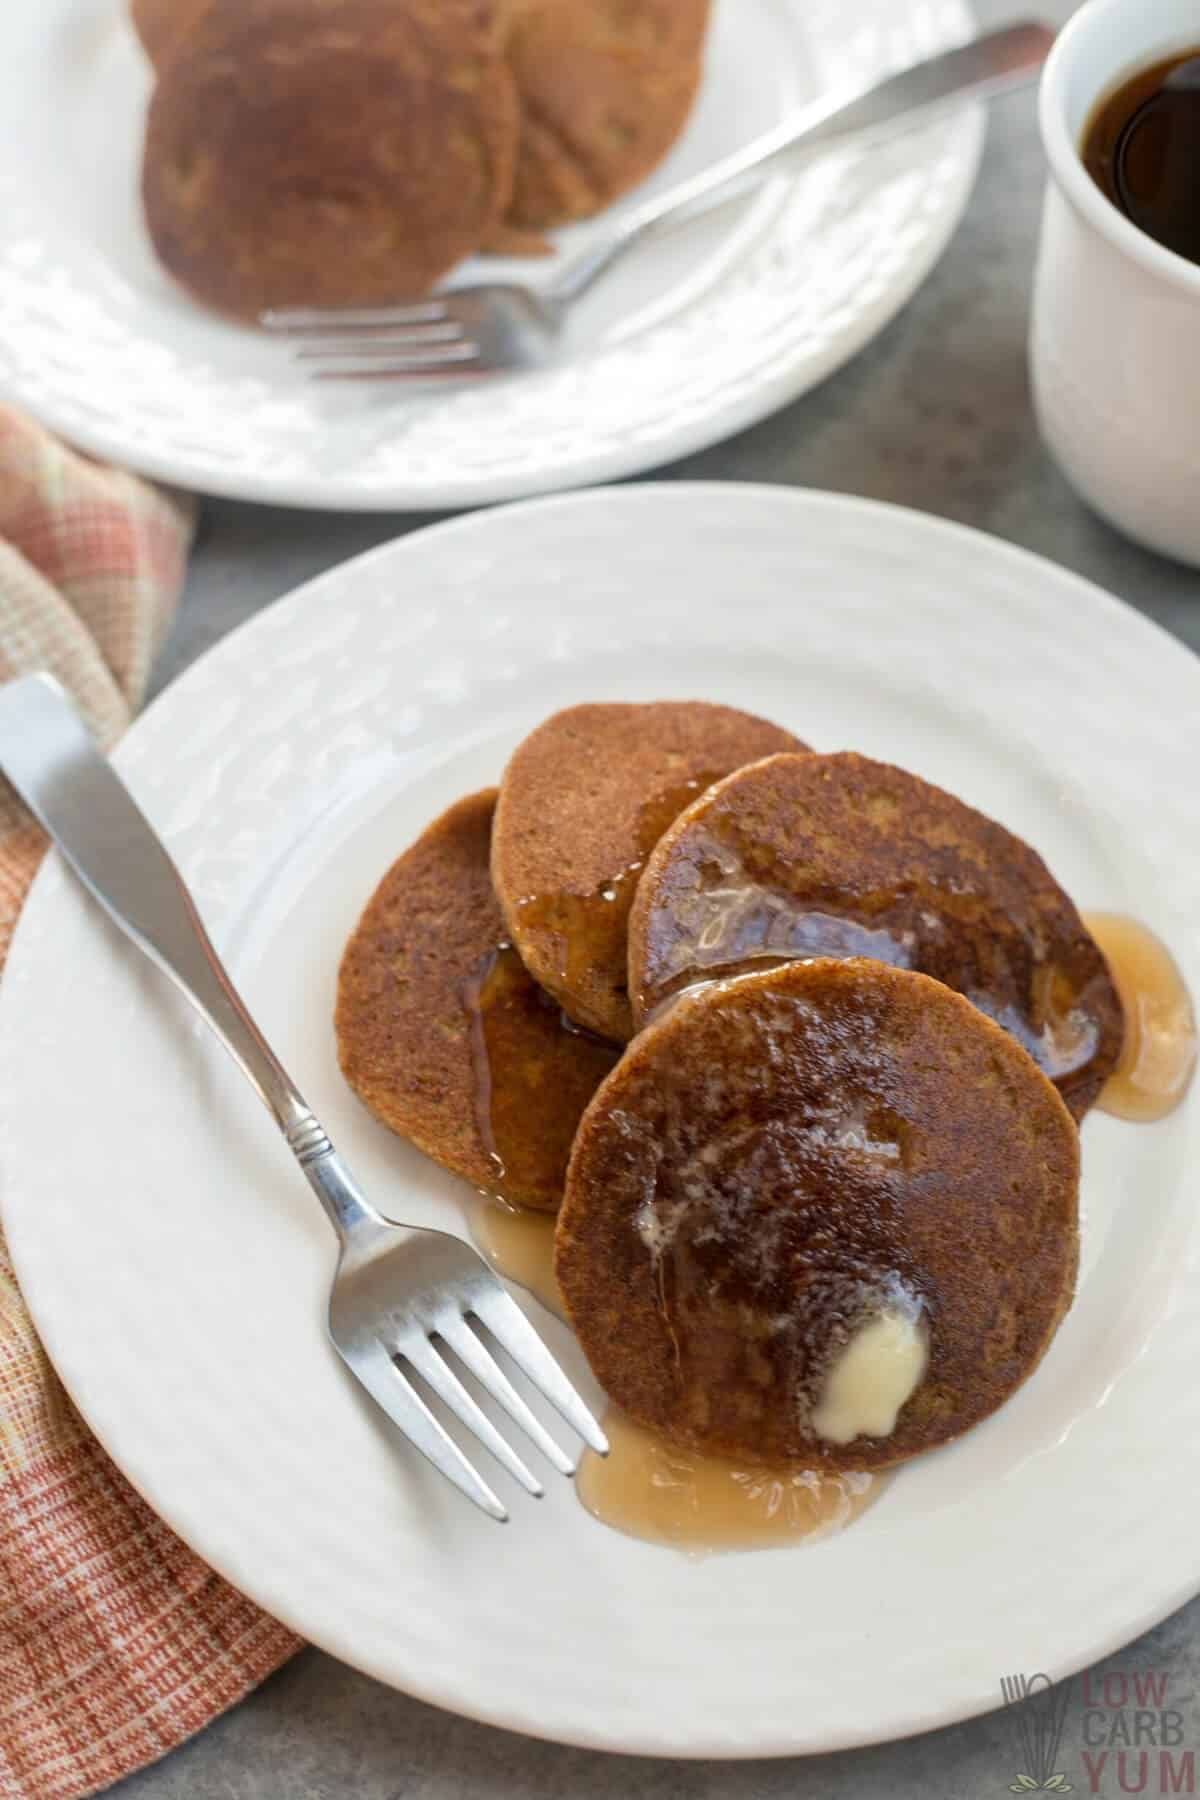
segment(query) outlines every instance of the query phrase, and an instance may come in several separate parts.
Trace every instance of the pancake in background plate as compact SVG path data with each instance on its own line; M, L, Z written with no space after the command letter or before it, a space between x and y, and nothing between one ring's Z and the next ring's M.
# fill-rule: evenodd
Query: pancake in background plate
M583 1115L556 1229L556 1272L571 1320L599 1383L628 1416L674 1443L763 1462L798 1462L809 1468L879 1469L947 1443L996 1410L1036 1368L1072 1298L1078 1255L1078 1133L1059 1095L1017 1042L959 996L931 978L865 959L819 959L715 984L686 995L636 1038Z
M156 69L161 68L180 42L184 40L196 22L208 11L214 0L130 0L130 16L136 32L148 57ZM244 7L250 0L242 0Z
M900 769L851 753L822 756L777 755L738 772L703 796L666 832L648 862L633 906L629 930L629 981L637 1023L673 994L695 981L805 955L864 955L925 972L958 991L1017 1037L1059 1089L1077 1119L1089 1109L1121 1054L1123 1010L1103 956L1069 898L1034 851L1012 833L945 792Z
M132 23L152 63L159 70L201 20L220 9L231 19L261 21L275 11L288 10L294 17L299 3L307 20L329 19L345 8L347 0L129 0ZM410 17L437 27L447 34L471 34L481 46L495 53L501 50L508 29L512 0L376 0L375 11L380 25L386 22L389 14L404 8Z
M647 704L587 704L556 713L530 734L516 750L503 777L493 837L492 875L509 934L529 970L577 1022L617 1042L626 1040L633 1029L627 990L626 921L642 863L664 830L697 795L720 777L773 751L804 749L790 733L746 713L702 702L660 702Z
M513 197L508 217L511 225L539 229L595 214L647 176L668 152L686 124L700 81L710 0L517 0L506 54L521 97L522 130Z
M353 1090L381 1122L476 1187L543 1211L558 1206L572 1138L580 1115L618 1052L564 1025L559 1007L537 988L505 941L503 922L490 885L489 851L495 789L459 801L430 826L385 875L349 941L340 968L335 1021L340 1065Z
M433 5L380 7L378 0L342 0L315 8L303 0L252 0L248 7L214 4L187 33L185 54L166 56L148 114L142 194L151 239L166 268L186 287L217 310L251 318L272 307L371 304L426 290L476 246L505 212L511 192L519 122L512 75L477 30L440 25Z

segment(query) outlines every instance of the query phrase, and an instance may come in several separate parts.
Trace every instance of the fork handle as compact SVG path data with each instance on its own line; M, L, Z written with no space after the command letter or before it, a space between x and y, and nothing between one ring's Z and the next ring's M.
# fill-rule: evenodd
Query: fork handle
M263 1037L222 966L178 869L56 680L40 673L0 687L0 767L96 900L137 947L171 979L215 1033L268 1107L334 1226L343 1238L360 1225L379 1222L309 1107Z
M622 225L571 264L545 297L562 305L578 299L633 245L661 228L678 224L720 205L764 179L774 162L791 151L820 151L841 138L907 122L953 100L1000 91L1027 81L1045 60L1055 33L1041 22L1025 21L979 36L961 46L928 58L877 82L825 96L769 132L664 195L633 210Z

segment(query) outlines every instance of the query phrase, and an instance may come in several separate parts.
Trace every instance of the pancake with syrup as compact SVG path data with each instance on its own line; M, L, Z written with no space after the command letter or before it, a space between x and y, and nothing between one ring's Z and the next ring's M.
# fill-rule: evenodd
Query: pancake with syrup
M1058 1093L1012 1036L940 982L871 959L814 959L690 991L639 1034L590 1104L579 1127L556 1231L556 1272L570 1318L597 1379L625 1414L670 1442L722 1455L822 1469L880 1469L951 1441L997 1409L1035 1369L1072 1299L1078 1256L1078 1133Z
M335 1020L339 1059L347 1081L375 1117L444 1167L482 1189L522 1205L550 1211L559 1203L571 1143L581 1113L618 1052L564 1021L559 1006L536 986L509 945L488 872L495 789L459 801L430 826L383 877L348 943L340 965Z
M638 889L629 926L629 984L637 1023L673 994L695 982L802 956L863 955L931 975L962 994L1016 1037L1055 1084L1077 1120L1089 1109L1121 1055L1123 1010L1105 960L1073 904L1037 854L1012 833L937 787L894 767L851 754L770 757L713 787L678 818L654 849Z
M772 752L805 748L793 735L761 719L727 707L700 702L659 702L647 704L584 704L554 714L520 744L504 773L493 836L492 875L509 934L530 972L578 1023L614 1041L625 1042L633 1028L627 989L626 924L634 890L645 859L665 829L713 781Z

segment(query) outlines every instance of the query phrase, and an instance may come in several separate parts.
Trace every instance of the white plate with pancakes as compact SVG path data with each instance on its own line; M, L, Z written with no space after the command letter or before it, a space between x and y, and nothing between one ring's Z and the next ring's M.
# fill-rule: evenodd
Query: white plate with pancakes
M0 392L84 448L185 487L235 498L345 510L438 509L480 504L633 474L713 443L799 396L853 355L891 319L927 274L961 217L977 167L984 121L975 107L871 149L852 145L629 258L577 311L568 358L554 370L449 390L402 394L395 383L342 387L309 383L286 345L204 311L157 265L143 225L138 191L142 130L152 73L126 17L126 0L8 0L0 31ZM701 94L683 137L638 194L663 192L823 92L900 67L971 34L966 0L717 0ZM582 250L603 218L561 235L563 256ZM551 277L556 257L512 266L534 285Z
M149 1504L213 1567L304 1636L383 1681L471 1717L569 1743L626 1752L727 1758L823 1751L932 1728L999 1705L1001 1675L1025 1668L1063 1677L1150 1627L1200 1586L1193 1494L1200 1477L1199 1093L1152 1126L1091 1112L1082 1129L1082 1259L1077 1298L1039 1369L998 1412L949 1448L912 1461L843 1533L785 1547L691 1557L598 1524L564 1481L536 1503L506 1489L512 1521L496 1528L408 1452L346 1377L322 1332L334 1239L256 1103L186 1011L50 859L23 913L0 995L4 1226L37 1326L73 1400ZM1192 773L1200 763L1200 668L1177 642L1092 585L986 536L896 508L815 492L685 484L600 491L477 515L406 538L320 578L224 640L155 702L117 751L118 766L174 853L252 1010L378 1205L410 1220L462 1229L464 1187L372 1121L340 1077L331 1023L338 958L366 898L389 863L459 796L492 785L519 740L551 711L583 700L708 699L762 714L823 750L853 748L942 784L1031 843L1082 909L1136 916L1168 945L1193 994L1200 990L1200 893ZM566 1327L528 1304L584 1391L598 1393Z

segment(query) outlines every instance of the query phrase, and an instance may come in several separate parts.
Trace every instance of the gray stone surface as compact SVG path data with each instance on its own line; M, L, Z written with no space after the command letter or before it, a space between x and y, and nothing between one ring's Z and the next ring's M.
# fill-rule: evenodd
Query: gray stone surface
M963 225L939 267L907 310L846 371L752 431L661 472L663 479L698 477L809 485L871 495L969 523L1042 553L1117 592L1194 647L1200 649L1200 577L1128 545L1078 503L1038 443L1028 400L1025 358L1026 314L1042 172L1031 94L1025 92L996 106L982 177ZM732 1765L667 1763L608 1757L537 1743L443 1715L309 1651L191 1744L120 1787L121 1800L178 1800L199 1794L217 1800L482 1800L511 1795L546 1800L619 1794L654 1800L881 1800L892 1795L967 1800L1005 1794L1021 1768L1003 1713L907 1742L803 1761ZM412 516L352 518L214 503L207 505L185 604L159 670L160 686L259 607L361 549L428 522ZM1164 1706L1180 1710L1182 1740L1168 1769L1153 1745L1143 1774L1135 1747L1118 1766L1119 1740L1135 1709L1112 1684L1091 1710L1080 1682L1075 1683L1059 1763L1076 1795L1167 1792L1172 1780L1191 1793L1183 1751L1193 1745L1200 1761L1200 1603L1194 1603L1101 1666L1112 1673L1161 1672L1169 1684ZM997 23L1012 8L1002 0L978 0L980 20ZM1104 1768L1095 1768L1104 1746L1085 1741L1116 1730ZM1052 0L1041 10L1060 21L1072 10L1069 0ZM1039 1621L1032 1619L1028 1656L1037 1662ZM862 1693L863 1720L869 1728L872 1695ZM1046 1591L1047 1617L1055 1605L1052 1579Z

